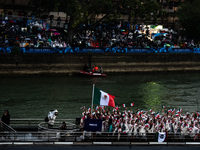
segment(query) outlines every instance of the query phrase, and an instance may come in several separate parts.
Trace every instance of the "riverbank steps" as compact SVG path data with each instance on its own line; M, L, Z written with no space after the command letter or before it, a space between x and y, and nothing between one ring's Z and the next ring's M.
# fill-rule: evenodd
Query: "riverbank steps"
M74 54L68 53L66 54L21 54L17 55L7 54L0 54L0 75L46 75L69 75L76 74L78 71L83 70L83 66L86 64L89 66L97 65L102 67L105 73L111 74L114 73L124 73L147 72L172 72L176 71L180 72L191 71L200 71L200 54L182 53L128 53L130 54L122 53L78 53Z

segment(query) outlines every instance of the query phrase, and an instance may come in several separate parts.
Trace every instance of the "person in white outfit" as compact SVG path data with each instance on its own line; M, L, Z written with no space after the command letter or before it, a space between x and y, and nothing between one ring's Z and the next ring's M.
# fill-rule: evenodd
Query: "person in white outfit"
M50 112L48 114L48 119L49 119L48 123L48 127L51 128L53 127L55 120L58 114L58 110L56 109L54 110L50 110Z

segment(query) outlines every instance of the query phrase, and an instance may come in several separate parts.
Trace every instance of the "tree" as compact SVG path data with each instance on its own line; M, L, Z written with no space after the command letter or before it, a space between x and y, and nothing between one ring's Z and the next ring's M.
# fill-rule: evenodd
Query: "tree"
M121 2L121 7L122 9L117 13L119 13L123 14L128 15L128 20L130 23L133 18L135 24L136 22L137 24L137 19L139 18L144 22L147 24L148 23L152 21L152 17L155 23L157 20L157 13L159 9L159 6L156 0L124 0L122 1Z
M67 42L71 42L73 38L73 34L74 35L80 31L80 28L82 24L86 25L90 22L90 29L93 26L97 25L102 22L107 21L111 21L117 18L120 18L121 14L129 16L128 20L130 23L132 19L137 20L138 17L142 19L144 21L148 21L148 23L153 16L155 22L157 17L158 5L156 1L154 0L100 0L53 0L55 1L51 2L55 4L51 6L57 11L61 11L65 12L67 16L66 21L68 24L68 29L66 37L67 37ZM97 20L93 19L94 18L100 14L104 14L104 16L99 20ZM52 0L48 0L46 1L50 1ZM91 23L91 19L93 20Z
M72 41L72 38L75 33L79 31L77 30L80 29L81 24L88 24L89 20L90 22L90 17L93 15L105 14L106 15L102 18L105 19L107 19L115 16L116 14L116 10L115 3L113 3L113 0L68 0L62 1L61 0L59 1L60 5L60 10L65 12L67 16L68 20L67 19L68 25L67 40L68 42Z
M200 39L200 7L200 1L198 0L194 0L190 1L187 1L181 5L179 10L178 12L179 22L184 29L185 31L185 35L186 35L188 39L194 39L195 41L199 41Z
M140 16L143 20L144 22L145 20L146 24L150 22L152 22L152 18L153 19L153 23L156 23L157 22L158 14L159 7L158 3L154 0L148 1L150 0L143 0L143 1L140 12L141 12L140 15Z

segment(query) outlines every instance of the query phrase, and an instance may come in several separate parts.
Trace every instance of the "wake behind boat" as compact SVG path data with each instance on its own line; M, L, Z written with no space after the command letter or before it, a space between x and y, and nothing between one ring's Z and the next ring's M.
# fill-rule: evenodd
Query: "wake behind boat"
M106 77L107 75L103 73L90 72L84 71L83 71L78 72L82 75L86 76L97 77Z

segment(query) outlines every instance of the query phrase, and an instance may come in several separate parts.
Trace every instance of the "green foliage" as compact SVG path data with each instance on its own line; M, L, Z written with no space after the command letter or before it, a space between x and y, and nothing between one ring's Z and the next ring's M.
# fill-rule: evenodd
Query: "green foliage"
M179 21L182 26L185 30L185 33L186 35L189 39L200 40L199 36L200 34L200 1L198 0L194 0L192 1L188 1L181 5L181 6L178 12Z
M142 19L144 23L151 21L153 19L156 23L157 17L158 19L157 13L159 9L160 9L156 0L59 0L53 1L54 10L58 11L62 11L66 13L69 19L68 31L69 31L67 36L74 36L71 34L74 34L81 25L82 24L86 24L90 21L89 18L93 18L97 15L104 14L106 15L101 19L101 23L103 21L111 21L116 18L118 18L122 15L128 15L128 19L129 21L133 20L137 21L137 17ZM98 22L97 20L96 24L94 19L93 19L93 23L95 26Z

